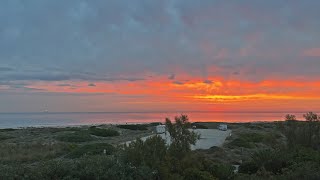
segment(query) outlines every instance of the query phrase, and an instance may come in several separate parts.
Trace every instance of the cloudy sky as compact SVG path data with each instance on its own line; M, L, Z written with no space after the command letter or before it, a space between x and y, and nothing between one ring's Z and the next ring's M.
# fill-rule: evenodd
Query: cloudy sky
M0 112L38 112L47 109L52 112L77 111L288 111L320 110L320 0L270 0L266 1L248 0L231 1L221 0L82 0L0 0Z

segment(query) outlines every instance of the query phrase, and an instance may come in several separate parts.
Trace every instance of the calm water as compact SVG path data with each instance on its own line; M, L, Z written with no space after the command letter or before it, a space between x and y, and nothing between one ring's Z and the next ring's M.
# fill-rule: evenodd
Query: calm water
M166 117L172 118L182 113L0 113L0 128L9 128L28 127L51 126L69 126L80 125L103 124L110 123L114 124L133 123L158 122L164 122ZM286 113L252 113L218 112L192 112L188 113L183 113L188 115L191 121L200 121L223 122L237 122L268 121L272 121L283 120L283 118ZM303 113L294 113L297 117L301 119Z

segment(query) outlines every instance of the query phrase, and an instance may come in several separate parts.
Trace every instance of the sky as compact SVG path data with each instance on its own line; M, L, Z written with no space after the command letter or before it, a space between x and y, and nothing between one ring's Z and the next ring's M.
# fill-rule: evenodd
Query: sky
M242 0L236 1L214 0L75 0L0 0L0 112L40 112L46 109L52 112L146 112L169 111L283 111L287 112L304 111L318 111L320 107L320 10L320 1L316 0Z

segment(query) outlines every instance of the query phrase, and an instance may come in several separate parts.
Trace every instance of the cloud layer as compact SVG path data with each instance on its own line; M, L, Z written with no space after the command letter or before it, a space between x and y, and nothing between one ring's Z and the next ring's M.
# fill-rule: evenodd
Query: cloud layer
M144 95L138 99L144 102L151 99L157 99L168 102L179 95L173 92L181 91L178 86L193 88L184 96L228 95L242 94L281 94L288 93L292 96L309 97L319 88L316 84L320 81L320 46L319 1L313 0L306 1L272 0L265 1L247 0L232 2L221 0L165 0L161 1L139 0L113 0L105 1L71 0L67 1L37 0L24 1L18 0L2 0L0 4L0 93L4 96L9 92L26 92L41 93L45 92L74 93L117 93L123 102L121 89L132 90L131 96ZM155 90L152 85L158 81L171 88L152 96ZM247 88L245 93L238 87L226 86L230 83L252 84L252 90ZM290 83L284 88L278 82L292 82L308 85L310 89L294 86ZM266 90L260 87L263 82L272 82L275 84ZM208 89L216 89L219 83L223 84L218 91L202 91L203 85ZM142 86L146 91L135 91L136 86ZM297 96L296 91L301 91ZM149 98L144 97L147 93Z

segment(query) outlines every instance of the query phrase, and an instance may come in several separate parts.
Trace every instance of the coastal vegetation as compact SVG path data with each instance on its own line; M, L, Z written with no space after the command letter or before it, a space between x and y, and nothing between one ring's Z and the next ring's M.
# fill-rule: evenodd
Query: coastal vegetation
M135 130L139 130L144 131L142 130L147 130L147 125L143 124L127 124L125 125L118 125L117 127L124 129Z
M320 120L318 115L310 112L304 115L305 121L297 121L295 115L285 115L285 121L256 123L228 123L228 127L232 129L232 136L228 137L222 147L213 147L207 150L191 150L191 146L201 137L193 131L188 130L193 126L186 115L177 116L173 121L166 119L165 124L171 137L171 144L167 144L159 135L151 136L144 141L139 138L151 134L154 126L148 125L100 126L64 128L30 128L14 130L1 130L0 135L7 138L0 139L0 179L115 179L147 179L197 179L201 180L218 179L226 180L233 179L320 179ZM196 123L198 127L215 128L219 123ZM128 144L124 143L136 139ZM147 129L142 131L141 126Z
M94 126L89 128L89 133L92 135L103 137L107 137L118 136L121 134L117 131L112 129L108 129L98 128Z

